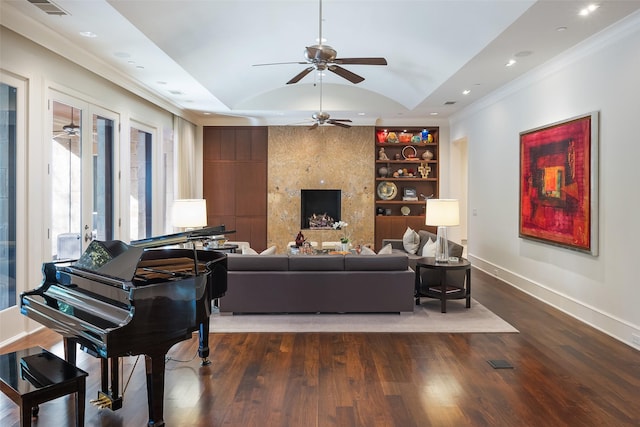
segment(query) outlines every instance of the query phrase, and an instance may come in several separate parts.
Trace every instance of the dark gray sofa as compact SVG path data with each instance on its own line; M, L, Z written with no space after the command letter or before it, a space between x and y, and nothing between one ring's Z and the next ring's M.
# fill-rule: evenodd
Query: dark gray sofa
M227 292L219 301L220 314L245 313L341 313L385 312L402 313L413 312L414 273L408 266L408 257L404 254L374 255L274 255L250 255L228 254Z

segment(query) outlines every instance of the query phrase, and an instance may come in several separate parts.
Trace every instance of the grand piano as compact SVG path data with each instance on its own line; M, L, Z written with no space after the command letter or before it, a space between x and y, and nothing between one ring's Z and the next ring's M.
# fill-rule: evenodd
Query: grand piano
M230 233L221 226L207 228L126 243L119 241L93 241L77 261L43 263L43 280L39 288L20 294L21 312L63 336L65 356L68 362L75 364L77 347L101 360L101 388L94 403L115 410L122 407L119 373L120 357L144 354L147 380L149 426L163 426L163 403L166 354L173 345L181 341L191 339L193 332L199 331L199 354L204 365L209 363L208 334L212 300L223 296L227 288L227 258L224 253L211 250L197 250L194 243L209 236ZM193 248L175 248L176 244Z

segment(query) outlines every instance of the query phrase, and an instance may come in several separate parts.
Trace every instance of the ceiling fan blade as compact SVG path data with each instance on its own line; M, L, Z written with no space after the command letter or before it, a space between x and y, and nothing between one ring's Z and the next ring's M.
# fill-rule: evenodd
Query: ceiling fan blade
M371 57L369 58L337 58L332 62L340 64L350 64L371 65L387 65L386 59L381 57Z
M333 121L348 122L352 122L352 120L348 119L330 119Z
M320 125L317 122L315 123L311 126L308 129L308 130L312 130L317 128Z
M298 64L308 64L308 62L296 61L298 62L284 62L268 63L254 64L251 66L262 66L279 65Z
M333 72L338 75L348 80L352 83L356 84L361 82L365 80L364 78L358 75L339 66L335 65L328 66L329 71Z
M333 119L331 119L326 122L328 123L337 126L345 128L350 128L351 126L347 124L337 121Z
M298 82L299 81L313 70L315 70L313 66L307 68L295 76L285 84L293 84Z

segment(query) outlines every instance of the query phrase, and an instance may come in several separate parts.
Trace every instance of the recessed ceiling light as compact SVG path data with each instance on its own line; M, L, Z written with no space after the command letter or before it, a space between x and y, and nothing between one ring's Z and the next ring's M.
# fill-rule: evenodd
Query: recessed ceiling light
M466 89L462 92L463 95L467 95L472 92L470 91L472 90Z
M207 115L211 115L211 113L209 112L205 112L202 114Z
M360 115L358 116L363 116L367 114L364 112L360 112L356 114Z
M506 67L510 67L516 64L517 61L514 59L510 59L505 65Z
M431 112L430 115L432 116L436 116L440 113L436 112Z
M582 16L587 16L596 10L600 7L598 4L591 4L589 5L581 10L580 9L579 15Z
M165 81L157 81L156 83L160 85L165 85L168 83Z
M169 93L173 95L182 95L183 93L179 90L170 90Z
M90 31L82 31L78 33L83 37L90 38L96 38L97 36L97 34Z
M137 65L136 68L139 69L144 69L144 66L140 65Z
M567 30L568 28L565 26L559 26L561 27L557 27L556 30L558 32L562 32Z
M514 56L519 58L524 57L525 57L529 56L533 54L533 52L528 50L523 50L525 51L520 51L514 54Z

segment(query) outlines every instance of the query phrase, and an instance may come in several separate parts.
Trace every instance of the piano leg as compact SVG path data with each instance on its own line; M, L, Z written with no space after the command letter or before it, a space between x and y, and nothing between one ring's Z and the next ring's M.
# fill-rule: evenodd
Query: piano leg
M76 364L76 341L70 338L64 337L63 341L65 360L69 363L75 366Z
M152 355L145 355L145 363L146 367L148 406L149 417L148 426L155 427L164 426L163 413L164 388L165 370L165 353L157 353Z
M201 366L211 365L211 362L208 358L210 351L208 344L209 334L209 321L200 323L199 330L199 350L198 348L199 357L201 357Z

